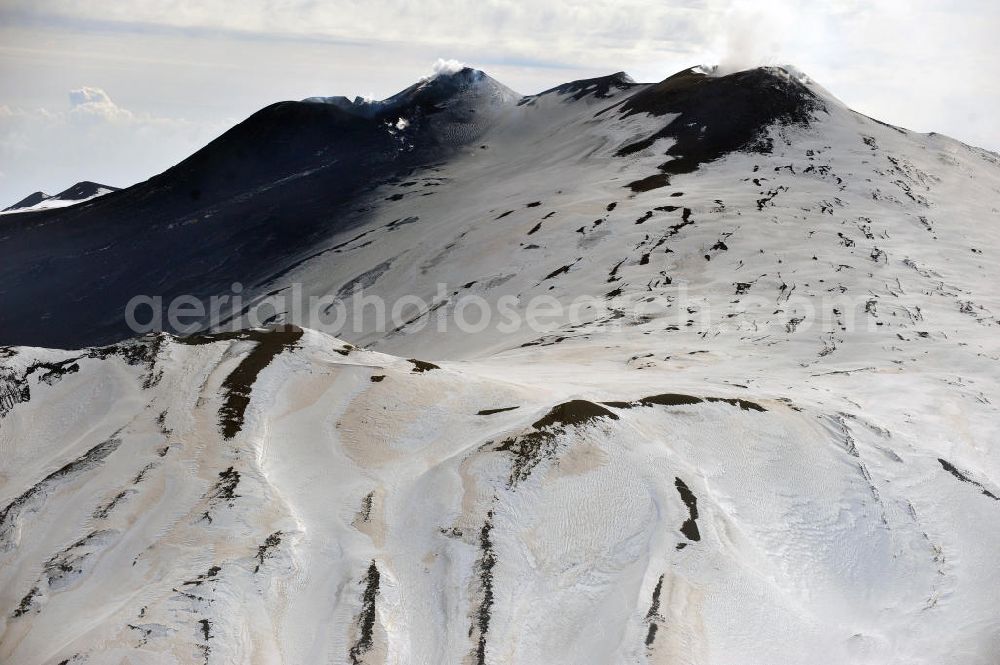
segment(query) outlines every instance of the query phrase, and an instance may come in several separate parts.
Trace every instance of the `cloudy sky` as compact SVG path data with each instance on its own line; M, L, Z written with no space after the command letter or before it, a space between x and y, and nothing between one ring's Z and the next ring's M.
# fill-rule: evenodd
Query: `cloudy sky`
M576 0L393 0L386 2L359 0L138 0L113 4L100 0L0 0L0 204L7 205L38 189L52 194L84 178L124 187L169 167L260 107L277 100L332 94L388 96L426 74L436 58L454 58L482 69L522 93L533 93L569 80L625 70L638 80L655 81L691 65L723 63L732 67L793 63L858 111L917 131L937 131L989 149L1000 150L1000 132L995 116L1000 104L1000 4L993 0L900 0L860 1L624 0L587 3Z

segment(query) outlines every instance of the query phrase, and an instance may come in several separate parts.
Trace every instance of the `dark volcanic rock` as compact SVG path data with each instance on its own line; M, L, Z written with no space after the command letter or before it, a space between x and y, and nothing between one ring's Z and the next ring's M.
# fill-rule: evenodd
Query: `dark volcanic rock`
M41 191L36 191L14 204L2 210L5 212L32 207L50 198L51 196Z
M823 103L808 88L782 70L774 68L758 68L719 77L710 76L692 69L681 72L628 98L616 110L624 117L641 113L656 116L679 114L659 131L644 139L622 147L617 154L625 156L649 149L660 138L672 139L673 143L666 153L671 159L659 166L660 173L629 184L634 191L644 191L668 185L670 176L692 172L705 163L713 161L735 151L770 152L771 146L766 129L776 124L808 124L816 111L823 110Z
M118 191L120 188L110 186L90 181L81 181L55 195L51 196L40 191L34 193L2 211L6 212L31 208L45 201L82 201L96 196L102 193L103 189L111 192Z
M466 70L424 81L375 106L371 114L357 114L330 103L280 102L262 109L171 169L133 187L98 198L84 206L34 212L5 219L0 245L0 284L0 344L74 348L102 345L135 335L127 326L124 314L127 303L136 295L160 296L164 303L187 293L205 302L214 295L230 293L231 284L255 285L294 265L329 238L357 224L360 200L376 187L442 158L478 136L494 107L516 100L516 95L477 70ZM401 116L410 120L405 131L393 126ZM193 332L173 329L164 318L164 329L173 332Z
M82 181L77 183L56 195L53 198L70 201L77 201L93 197L100 193L101 190L119 191L121 188L105 185L90 181Z
M628 90L638 85L624 72L617 73L601 77L577 80L554 87L535 95L523 99L521 103L529 103L533 100L544 95L555 94L565 96L574 101L578 101L589 95L599 99L603 99L613 97L615 91Z

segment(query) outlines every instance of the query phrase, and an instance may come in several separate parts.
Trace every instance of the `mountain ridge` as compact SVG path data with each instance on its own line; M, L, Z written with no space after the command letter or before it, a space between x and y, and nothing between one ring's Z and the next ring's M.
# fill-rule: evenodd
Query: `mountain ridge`
M54 195L49 195L41 191L35 192L14 204L4 209L0 212L26 212L77 204L120 190L120 188L110 186L90 181L81 181Z
M620 75L581 80L529 97L433 90L407 113L365 118L335 102L284 102L263 110L164 175L75 209L10 216L0 227L0 345L0 387L0 661L34 665L54 662L297 663L693 663L994 665L996 653L1000 475L1000 310L994 258L1000 250L1000 158L943 137L905 131L855 113L803 76L777 69L734 74L687 70L658 84L633 84ZM164 298L143 307L134 328L123 321L126 305L135 294ZM221 294L220 315L167 319Z
M332 234L355 228L367 205L347 202L367 197L379 185L475 147L482 133L502 128L521 98L478 70L465 69L421 81L376 106L384 110L369 116L344 110L339 103L279 102L260 110L169 170L110 197L95 200L86 209L37 213L9 225L7 277L16 283L24 272L17 257L50 265L41 279L33 279L18 296L27 309L17 315L0 301L0 330L24 335L0 339L0 343L21 340L60 346L110 342L125 336L120 326L112 323L131 297L164 282L157 276L147 288L143 284L148 255L175 257L174 271L181 275L162 296L191 293L202 300L224 291L235 281L255 283L274 270L259 269L268 263L292 261ZM120 268L100 295L81 291L71 299L80 305L51 311L44 304L71 283L83 283L104 272L104 260L112 255ZM615 74L604 93L614 97L640 90ZM63 245L81 250L74 259L65 251L41 258L32 248ZM63 320L63 326L38 328L30 322L56 319ZM579 100L613 101L588 94ZM87 330L84 340L73 330ZM469 101L449 105L448 99ZM57 234L50 244L45 234Z

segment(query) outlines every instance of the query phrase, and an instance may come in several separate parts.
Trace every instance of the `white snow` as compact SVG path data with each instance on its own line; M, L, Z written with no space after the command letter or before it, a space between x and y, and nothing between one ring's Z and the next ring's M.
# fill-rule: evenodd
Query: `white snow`
M0 215L12 214L40 210L67 207L83 203L112 192L113 189L101 187L91 196L79 199L63 199L56 196L51 196L32 206L25 207L6 211L0 211Z
M302 282L306 293L327 294L389 260L368 291L391 301L406 294L430 298L438 285L494 301L504 296L605 297L618 315L596 312L577 327L468 334L454 328L332 334L309 330L256 376L242 428L231 440L222 435L228 380L256 348L253 340L190 345L162 337L149 362L37 349L0 350L0 510L0 573L0 661L28 665L78 658L90 663L593 663L993 665L1000 646L995 591L1000 585L1000 385L995 254L1000 250L1000 166L996 157L939 136L905 133L851 112L814 86L829 104L812 128L776 128L771 154L734 154L652 191L635 193L625 186L664 163L665 140L624 160L613 153L672 119L596 113L629 93L570 102L555 94L507 107L473 150L373 192L369 221L330 243L365 237L307 262L264 291ZM554 407L574 400L592 401L597 418L547 430L534 427ZM119 442L98 462L62 468L108 440ZM696 498L698 540L685 525L693 517L680 486ZM665 393L732 401L713 401L639 400ZM43 364L63 363L78 370L49 376ZM410 357L440 366L420 372Z

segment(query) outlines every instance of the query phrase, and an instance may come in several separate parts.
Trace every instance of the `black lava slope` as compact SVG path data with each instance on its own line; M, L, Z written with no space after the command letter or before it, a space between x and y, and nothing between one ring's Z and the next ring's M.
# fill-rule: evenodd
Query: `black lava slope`
M718 77L710 76L692 69L681 72L641 91L624 101L616 110L626 117L636 114L664 115L680 114L660 130L643 140L624 146L618 153L623 156L647 149L658 139L667 138L675 141L665 153L672 158L660 166L661 173L630 184L633 191L646 191L669 184L669 176L692 172L701 165L735 151L769 152L771 148L765 129L776 124L808 124L816 111L823 109L822 102L805 86L781 70L759 68Z
M364 194L421 166L443 158L479 134L485 110L479 97L491 99L501 86L484 74L468 68L452 75L422 82L361 112L331 103L281 102L262 109L171 169L140 184L69 209L26 212L3 220L0 236L0 344L75 347L107 343L130 336L122 312L135 294L159 295L165 300L186 293L203 299L229 290L232 282L254 283L323 239L351 227ZM404 129L395 127L401 117L410 121Z
M564 104L587 104L616 97L622 100L595 114L595 123L645 116L648 134L618 150L624 158L651 147L658 138L674 139L657 174L630 183L637 192L664 186L672 175L687 173L734 150L768 151L767 128L776 123L807 123L823 102L783 70L764 68L716 78L689 69L654 85L638 85L622 73L568 83L532 97L521 98L480 71L468 68L423 80L385 100L374 102L334 97L277 103L262 109L174 167L142 183L68 208L25 212L0 220L0 344L72 348L108 344L133 335L124 318L125 305L136 295L159 296L165 303L180 295L191 295L206 303L214 295L229 294L235 281L254 289L328 247L330 239L363 222L367 211L379 203L373 191L382 185L403 182L417 170L446 162L455 152L471 146L515 104L533 106L543 95L557 95ZM680 114L662 127L659 117Z

